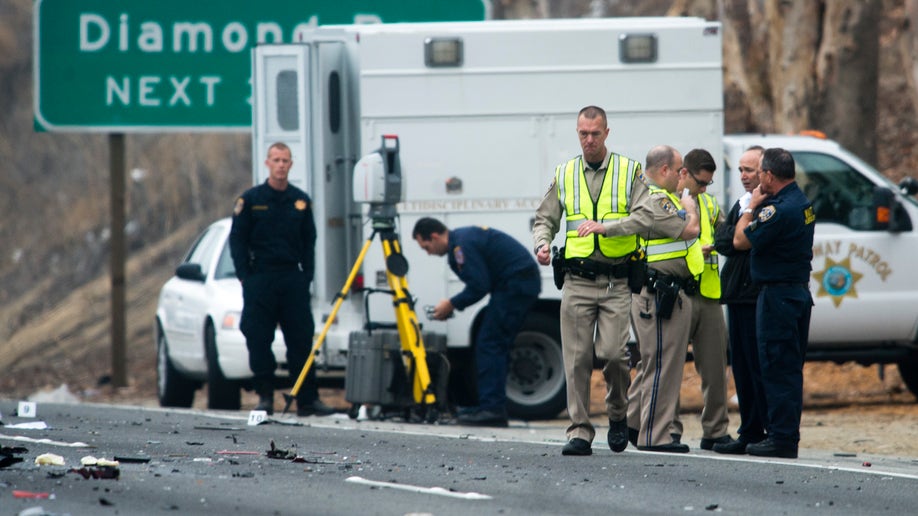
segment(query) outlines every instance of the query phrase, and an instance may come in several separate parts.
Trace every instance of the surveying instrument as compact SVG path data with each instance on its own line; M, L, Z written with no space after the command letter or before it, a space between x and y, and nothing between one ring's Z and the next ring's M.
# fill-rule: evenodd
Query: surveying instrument
M354 168L353 185L354 201L369 205L368 216L372 229L352 267L320 334L315 342L294 386L289 394L285 394L285 414L294 400L341 306L349 292L373 240L379 235L385 259L388 290L363 288L364 293L384 292L390 294L395 313L397 333L376 328L369 320L369 306L366 311L368 320L366 331L351 333L346 378L347 400L355 404L351 416L356 418L360 404L374 404L416 413L420 409L420 417L429 422L436 420L445 395L445 381L433 382L429 360L436 366L445 366L445 361L429 356L407 284L408 263L402 252L396 228L397 204L403 196L398 137L394 135L382 135L382 147L358 161ZM440 380L445 380L444 375L438 375ZM445 337L441 343L445 349Z

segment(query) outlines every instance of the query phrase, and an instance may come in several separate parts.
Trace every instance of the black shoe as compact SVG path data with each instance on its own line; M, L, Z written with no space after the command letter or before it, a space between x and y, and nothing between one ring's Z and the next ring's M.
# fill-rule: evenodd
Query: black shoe
M562 449L562 455L579 456L587 456L592 454L591 444L586 440L578 438L572 438Z
M771 438L767 438L759 443L749 444L746 447L746 453L756 456L787 458L798 458L798 451L796 446L780 445Z
M720 444L727 445L736 441L728 434L727 434L718 438L702 438L700 444L700 448L704 450L712 450L714 446Z
M749 438L741 434L737 439L727 443L714 443L712 450L717 453L739 455L746 454L746 448L749 444L761 442L764 438L764 435L757 438Z
M688 445L680 443L673 442L668 444L653 446L637 446L638 450L644 451L676 453L688 453L690 450Z
M457 417L457 421L459 425L476 426L503 427L508 427L508 419L506 413L497 411L487 410L482 410L468 414L463 414Z
M636 447L639 435L639 430L634 429L630 427L629 427L627 431L628 431L628 439L631 444Z
M629 430L625 419L618 421L612 421L610 418L610 427L607 435L607 439L610 449L614 452L619 453L625 450L627 446L629 438Z
M316 415L317 416L325 416L335 414L337 410L325 404L320 400L318 399L311 403L302 404L297 401L297 416L303 417Z
M269 396L267 395L262 395L259 397L259 401L253 410L261 410L265 411L269 415L273 415L274 411L273 406L273 394Z

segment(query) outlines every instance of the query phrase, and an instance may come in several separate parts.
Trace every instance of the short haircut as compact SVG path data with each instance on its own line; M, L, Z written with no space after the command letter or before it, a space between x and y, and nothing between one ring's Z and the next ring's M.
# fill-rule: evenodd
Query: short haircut
M601 118L604 126L608 126L607 116L605 110L597 106L591 105L585 107L581 109L578 115L578 118L583 117L589 120L592 120L597 118Z
M419 237L424 241L428 241L433 233L441 234L446 233L448 229L443 223L436 219L429 217L423 217L417 221L413 229L412 237L416 239Z
M275 142L269 146L268 150L269 154L271 149L278 149L282 151L286 151L292 155L292 151L288 145L282 142Z
M760 153L764 152L765 148L763 146L759 145L756 144L751 146L746 149L746 151L759 151Z
M649 171L655 171L659 169L664 165L673 167L675 156L675 149L668 145L659 145L652 148L648 153L646 157L645 169Z
M716 163L712 155L706 149L691 149L683 158L683 166L688 169L690 173L697 173L702 170L708 171L712 173L716 171Z
M785 180L793 180L795 177L795 162L791 153L783 148L769 148L764 151L762 161L761 168L762 172L769 171L776 177Z

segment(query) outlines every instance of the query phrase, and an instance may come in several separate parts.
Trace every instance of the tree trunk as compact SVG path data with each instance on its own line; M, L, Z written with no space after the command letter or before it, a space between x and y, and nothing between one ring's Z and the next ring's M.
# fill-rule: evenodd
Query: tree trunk
M812 128L810 109L814 101L814 71L817 51L821 35L817 28L821 27L820 18L820 2L793 2L782 0L767 0L765 4L765 23L768 28L767 46L770 58L767 81L773 94L774 112L774 130L778 132L792 132Z
M880 0L835 0L827 3L822 27L824 36L818 52L816 64L816 98L821 100L816 103L812 112L813 128L818 128L866 161L876 163L877 98L878 80Z

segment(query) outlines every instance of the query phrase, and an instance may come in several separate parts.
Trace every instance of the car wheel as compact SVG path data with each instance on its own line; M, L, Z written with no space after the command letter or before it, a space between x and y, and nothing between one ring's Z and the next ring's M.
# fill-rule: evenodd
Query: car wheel
M198 384L185 376L174 367L169 357L168 346L163 330L157 326L156 338L157 346L157 394L160 405L164 407L191 407Z
M918 352L913 352L898 363L898 367L900 375L910 392L918 398Z
M555 418L566 406L566 389L561 344L559 318L532 311L528 316L511 349L507 384L508 412L511 416L528 420Z
M227 379L219 366L218 353L216 342L215 329L212 322L208 321L205 330L205 350L207 361L207 376L208 408L220 410L239 410L241 406L241 382Z

